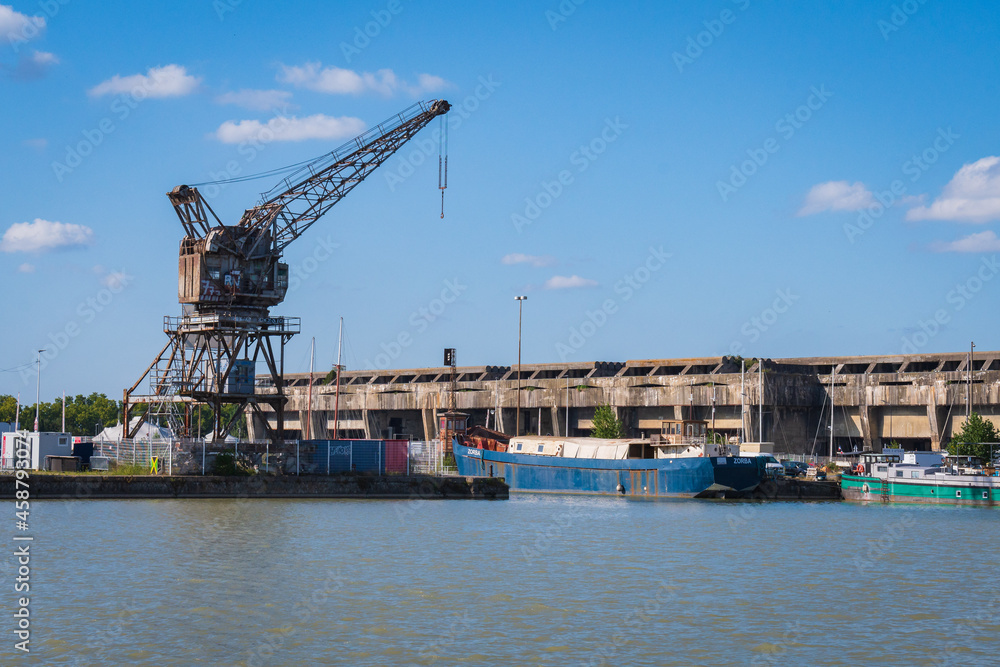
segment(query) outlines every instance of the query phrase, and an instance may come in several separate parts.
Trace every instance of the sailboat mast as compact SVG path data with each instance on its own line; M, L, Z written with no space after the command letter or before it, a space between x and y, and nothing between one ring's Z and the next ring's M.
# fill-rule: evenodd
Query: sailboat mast
M760 391L759 398L759 437L758 442L763 444L763 405L764 383L763 364L762 360L758 360L758 366Z
M835 366L831 366L831 373L830 396L831 411L830 420L829 457L832 459L834 455L834 420L835 408L834 398L835 376Z
M745 414L746 410L745 403L745 360L741 360L741 438L740 442L742 443L746 441L746 429L745 420L746 416Z

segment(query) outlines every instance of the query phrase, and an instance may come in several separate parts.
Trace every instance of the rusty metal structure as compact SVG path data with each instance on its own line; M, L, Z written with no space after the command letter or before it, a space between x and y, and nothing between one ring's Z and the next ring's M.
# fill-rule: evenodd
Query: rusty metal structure
M284 390L284 347L300 329L300 318L270 315L270 309L283 301L288 287L288 265L282 262L283 250L432 120L449 112L450 104L442 99L413 105L329 153L314 160L287 168L288 176L262 196L258 204L245 211L236 225L225 225L195 187L180 184L167 195L185 231L179 254L179 299L182 316L164 318L164 331L170 339L136 383L124 392L122 424L128 424L132 406L146 406L127 430L131 438L146 419L165 421L181 438L191 435L190 405L208 404L214 412L214 438L224 438L241 412L260 416L260 402L269 405L272 414L282 415L287 396ZM254 394L256 364L263 362L275 390L266 395ZM266 427L266 439L275 444L282 442L284 426L280 417L274 427ZM222 418L222 405L237 404L238 408L226 424ZM136 393L148 378L149 393Z

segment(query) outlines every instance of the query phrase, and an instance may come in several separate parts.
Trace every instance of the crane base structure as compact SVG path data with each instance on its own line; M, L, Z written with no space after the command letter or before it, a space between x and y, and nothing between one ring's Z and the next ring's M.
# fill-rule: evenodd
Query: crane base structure
M137 423L152 419L169 426L180 438L191 437L191 407L202 403L211 407L213 415L213 441L225 440L240 414L258 418L253 424L262 424L267 441L277 444L282 440L284 404L288 399L284 391L284 347L301 328L300 317L265 317L218 314L164 318L164 330L170 340L131 389L124 391L123 413L128 414L132 406L145 406ZM268 394L255 394L255 369L259 361L268 369L275 391ZM258 403L268 404L280 416L276 428L272 431ZM238 408L227 421L223 419L222 406L226 404L235 404ZM132 393L148 378L150 394ZM129 429L133 436L137 426Z
M180 244L178 296L183 315L163 318L168 341L137 382L123 392L123 420L125 436L131 438L148 419L170 427L177 438L188 438L192 435L191 406L204 405L211 407L213 442L223 441L242 414L256 436L261 435L280 452L285 439L283 418L285 402L284 348L301 329L301 318L271 316L269 310L283 301L288 288L288 265L281 261L284 249L436 117L443 116L451 109L447 100L434 100L415 104L320 158L279 170L291 172L233 225L224 225L195 186L181 185L166 193L186 233ZM268 392L256 393L256 368L262 363L270 377ZM268 405L279 418L272 429L260 405ZM443 182L441 165L447 165L445 155L439 157L439 187ZM238 409L224 416L224 405L235 405ZM141 393L138 388L148 381L149 393Z

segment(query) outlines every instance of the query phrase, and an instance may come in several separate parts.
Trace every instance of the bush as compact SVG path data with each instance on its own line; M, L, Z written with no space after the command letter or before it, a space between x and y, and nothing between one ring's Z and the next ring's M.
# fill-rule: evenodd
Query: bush
M222 476L248 476L256 473L256 471L246 463L237 459L233 451L225 451L218 454L215 459L212 469L212 474Z

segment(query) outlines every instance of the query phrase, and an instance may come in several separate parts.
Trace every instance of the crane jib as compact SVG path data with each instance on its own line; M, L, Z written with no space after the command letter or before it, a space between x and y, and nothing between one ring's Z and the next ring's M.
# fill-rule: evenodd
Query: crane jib
M287 266L280 262L282 251L435 118L449 112L450 104L444 100L418 102L321 157L299 166L251 208L246 210L236 225L224 225L195 187L179 186L168 195L187 235L181 246L180 302L193 306L197 312L214 312L222 306L244 308L258 312L280 303L287 289ZM439 187L442 193L442 217L444 190L447 186L446 140L442 134L442 154L439 158Z

